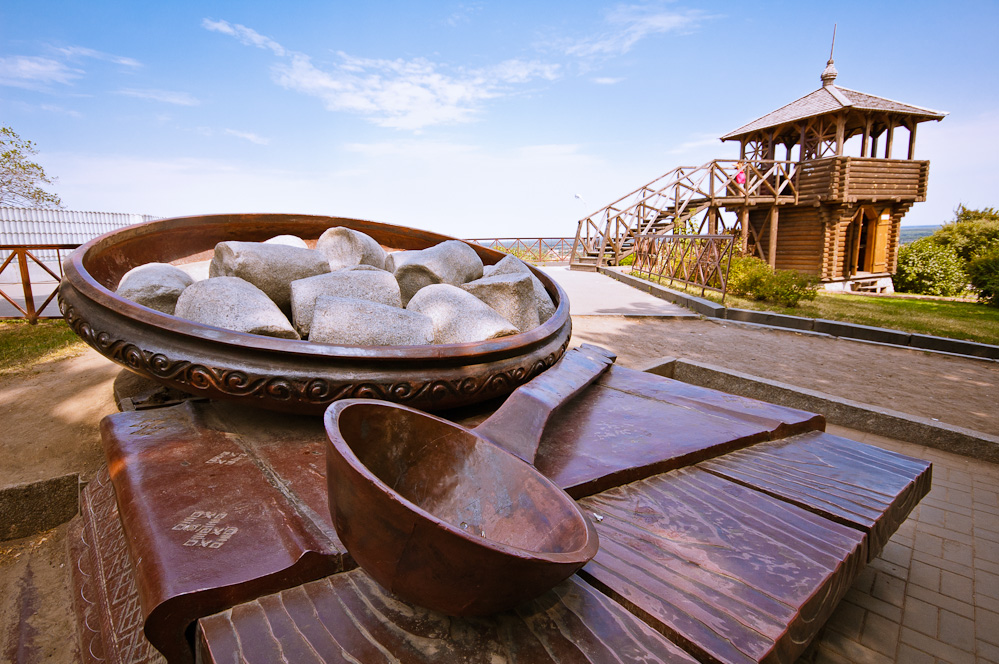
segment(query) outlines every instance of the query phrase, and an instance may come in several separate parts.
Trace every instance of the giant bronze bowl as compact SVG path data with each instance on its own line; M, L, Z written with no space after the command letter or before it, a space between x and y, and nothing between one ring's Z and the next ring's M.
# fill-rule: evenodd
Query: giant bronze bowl
M117 296L114 291L122 275L133 267L150 262L183 263L210 258L215 245L223 241L262 241L280 234L295 234L311 244L330 226L345 226L368 234L389 249L422 249L452 238L430 232L355 219L287 214L247 214L183 217L160 220L119 229L88 242L66 260L59 295L60 309L76 333L98 352L138 374L183 391L208 398L234 400L273 410L320 415L331 402L345 398L374 398L402 403L421 410L442 410L505 395L555 363L565 351L571 331L568 300L563 290L542 272L534 270L557 305L555 315L541 326L520 334L489 341L448 345L366 347L329 345L240 333L200 324L153 310ZM497 263L505 254L472 244L485 264Z

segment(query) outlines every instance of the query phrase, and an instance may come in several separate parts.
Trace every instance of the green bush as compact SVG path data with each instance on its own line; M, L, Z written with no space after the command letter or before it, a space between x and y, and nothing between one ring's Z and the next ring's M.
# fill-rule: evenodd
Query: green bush
M757 257L733 257L729 274L728 292L757 300L764 300L788 307L795 307L803 300L812 300L816 298L819 281L816 276L804 275L792 270L781 270L773 271L766 262Z
M968 265L967 270L968 276L972 285L978 293L980 299L995 307L999 307L999 245L990 251L973 259Z
M967 280L961 261L953 247L939 244L933 236L921 238L899 248L897 269L894 279L895 289L900 292L942 296L951 296L959 294L966 290Z
M988 253L993 249L999 248L999 212L993 208L986 208L979 210L966 208L962 205L956 210L954 221L946 223L931 236L936 244L953 248L959 258L966 264L978 255Z
M816 299L819 280L816 276L802 274L792 270L777 270L765 284L762 293L762 299L774 302L787 307L796 307L803 300L812 300Z
M766 262L758 258L750 256L732 257L728 278L728 291L734 295L745 296L751 299L760 299L754 296L769 278L773 271Z

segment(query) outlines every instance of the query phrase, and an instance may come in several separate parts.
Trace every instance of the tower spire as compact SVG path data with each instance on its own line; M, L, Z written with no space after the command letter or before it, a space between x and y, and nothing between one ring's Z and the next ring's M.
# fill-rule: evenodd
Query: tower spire
M830 51L830 57L825 68L820 76L823 86L826 87L833 85L838 73L834 65L833 54L835 45L836 29L836 24L834 24L834 28L831 48Z

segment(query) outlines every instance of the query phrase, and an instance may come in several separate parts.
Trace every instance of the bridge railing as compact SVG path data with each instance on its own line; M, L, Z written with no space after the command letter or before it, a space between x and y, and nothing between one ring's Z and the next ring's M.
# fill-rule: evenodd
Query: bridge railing
M514 255L528 262L567 262L572 251L573 238L529 238L507 237L505 238L473 238L466 241Z
M46 244L42 245L0 245L0 256L7 254L5 259L0 263L0 305L5 305L0 311L0 319L25 319L33 325L41 318L61 318L57 310L46 315L45 310L52 304L62 277L62 259L78 246L74 244ZM43 260L40 256L55 256L55 271L52 266L52 261Z

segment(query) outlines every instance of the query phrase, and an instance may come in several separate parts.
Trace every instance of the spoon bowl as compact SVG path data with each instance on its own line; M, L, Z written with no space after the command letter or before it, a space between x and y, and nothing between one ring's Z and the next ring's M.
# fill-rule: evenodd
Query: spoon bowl
M452 615L485 615L508 609L540 594L571 575L596 554L599 542L594 527L570 496L527 463L476 432L437 417L410 408L374 400L352 399L336 402L326 411L328 503L339 537L356 561L384 588L412 602Z

